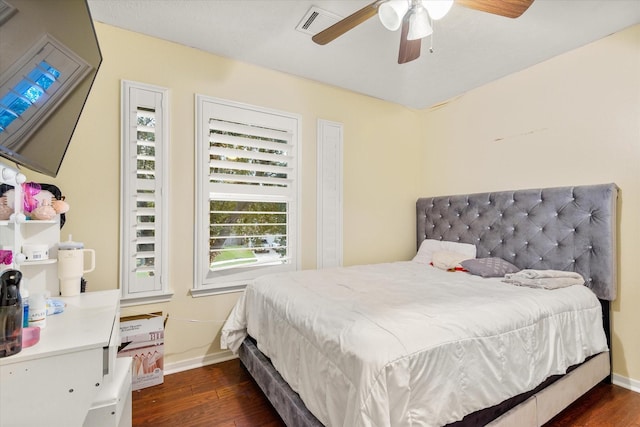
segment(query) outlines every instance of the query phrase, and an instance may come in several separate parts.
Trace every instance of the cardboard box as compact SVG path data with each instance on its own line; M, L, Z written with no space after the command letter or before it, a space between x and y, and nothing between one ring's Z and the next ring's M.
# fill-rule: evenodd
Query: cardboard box
M160 312L158 316L140 316L121 318L120 326L121 344L118 350L118 357L132 357L132 389L136 390L163 383L164 341L164 324L162 315Z

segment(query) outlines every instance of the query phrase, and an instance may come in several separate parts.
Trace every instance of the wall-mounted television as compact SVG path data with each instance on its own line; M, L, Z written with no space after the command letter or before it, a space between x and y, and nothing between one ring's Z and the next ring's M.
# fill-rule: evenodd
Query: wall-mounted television
M0 0L0 155L9 161L49 176L56 177L102 59L89 8L86 0L60 0L52 1L30 0Z

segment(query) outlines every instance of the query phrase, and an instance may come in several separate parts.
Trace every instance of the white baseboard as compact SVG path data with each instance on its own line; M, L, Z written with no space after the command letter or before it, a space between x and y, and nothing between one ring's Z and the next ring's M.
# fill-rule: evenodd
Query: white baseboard
M166 364L164 368L164 374L167 375L184 371L205 366L212 364L219 363L237 358L231 351L227 350L219 353L204 356L177 362Z
M624 377L620 375L614 373L612 376L612 380L613 384L617 385L636 392L640 393L640 381L630 378Z

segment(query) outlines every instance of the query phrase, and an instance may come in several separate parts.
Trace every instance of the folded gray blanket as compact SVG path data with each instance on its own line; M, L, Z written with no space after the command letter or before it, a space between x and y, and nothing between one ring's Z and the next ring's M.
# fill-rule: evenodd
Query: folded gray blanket
M566 271L554 270L541 270L525 269L516 273L506 274L503 282L520 286L525 286L534 288L555 289L575 285L583 285L585 282L584 278L578 273Z

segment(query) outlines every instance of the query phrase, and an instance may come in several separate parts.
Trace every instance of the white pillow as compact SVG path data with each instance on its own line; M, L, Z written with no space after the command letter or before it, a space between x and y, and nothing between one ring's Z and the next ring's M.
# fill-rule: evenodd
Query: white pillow
M468 259L476 258L476 249L475 245L471 244L446 241L431 239L425 239L421 244L417 254L413 259L414 262L425 264L430 264L432 261L434 252L441 251L455 252L464 255Z
M432 259L432 263L434 267L447 271L456 269L461 267L460 263L469 259L467 255L458 252L444 251L437 251L433 253Z

